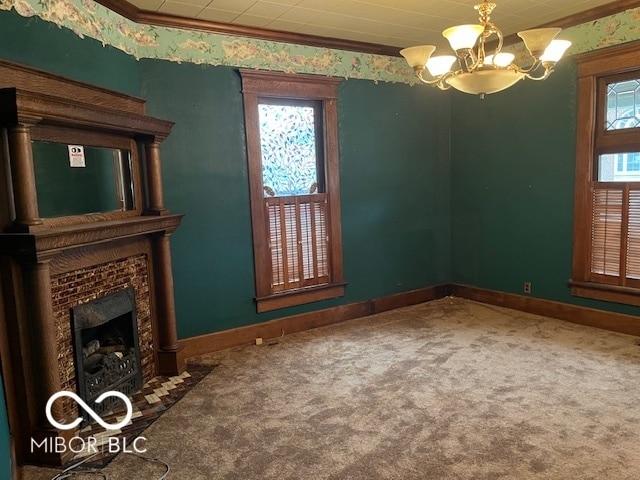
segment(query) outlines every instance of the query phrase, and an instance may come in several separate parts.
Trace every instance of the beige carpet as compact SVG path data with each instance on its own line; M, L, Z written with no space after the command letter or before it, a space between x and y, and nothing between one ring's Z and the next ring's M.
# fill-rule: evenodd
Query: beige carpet
M170 464L169 478L183 480L250 479L399 479L640 479L640 349L636 338L464 300L447 298L278 339L276 344L244 347L199 357L191 361L219 366L144 432L149 454ZM164 467L121 453L104 471L110 480L149 480L162 477ZM29 469L27 479L49 479L36 469Z

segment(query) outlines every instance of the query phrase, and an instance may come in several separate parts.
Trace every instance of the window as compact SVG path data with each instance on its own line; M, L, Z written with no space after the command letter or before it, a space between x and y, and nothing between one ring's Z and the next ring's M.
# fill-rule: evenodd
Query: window
M603 154L598 157L598 181L603 182L611 181L615 182L636 181L640 181L640 152L626 152L622 153Z
M337 139L337 110L336 105L338 80L324 77L241 70L245 113L256 283L256 299L259 312L336 297L344 295L339 199L339 165Z
M640 70L637 63L640 46L631 44L585 55L575 58L579 66L578 93L578 131L577 142L573 277L570 283L574 295L636 305L640 305Z
M327 198L324 179L322 136L322 106L320 102L266 98L259 100L259 112L263 191L267 213L268 239L271 253L272 289L273 293L329 283L329 271L327 263L327 252L328 248L326 204Z

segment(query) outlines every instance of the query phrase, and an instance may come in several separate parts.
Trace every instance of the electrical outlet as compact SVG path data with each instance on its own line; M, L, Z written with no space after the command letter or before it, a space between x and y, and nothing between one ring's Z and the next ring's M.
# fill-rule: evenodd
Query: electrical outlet
M523 286L524 293L529 294L530 294L532 289L532 285L531 282L525 282Z
M255 344L258 345L262 345L263 343L263 339L261 337L257 337L255 340Z

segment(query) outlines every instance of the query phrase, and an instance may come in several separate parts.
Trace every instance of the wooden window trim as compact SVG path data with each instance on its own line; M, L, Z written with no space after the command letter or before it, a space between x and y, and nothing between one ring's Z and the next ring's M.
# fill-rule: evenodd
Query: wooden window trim
M243 97L247 145L248 167L256 281L256 297L257 311L262 312L343 296L346 283L343 278L341 221L340 215L339 155L338 146L337 87L341 80L334 78L300 74L286 74L277 72L240 69ZM287 99L317 100L322 103L324 114L324 131L325 185L329 218L328 230L331 246L329 256L330 279L329 283L271 294L271 270L264 267L271 263L266 226L266 215L263 207L264 195L262 188L262 178L261 163L253 159L261 159L258 107L261 98L267 97Z
M637 61L640 50L640 41L578 55L573 57L578 66L577 129L573 246L572 278L569 282L572 294L576 296L632 305L640 305L640 284L636 281L630 281L625 285L612 285L610 279L605 276L591 273L591 248L592 196L595 184L594 177L597 167L596 158L601 154L619 151L621 147L636 149L640 148L639 133L621 130L617 131L606 131L601 116L604 109L604 96L597 92L604 87L604 77L610 80L617 76L621 79L640 75L640 66Z

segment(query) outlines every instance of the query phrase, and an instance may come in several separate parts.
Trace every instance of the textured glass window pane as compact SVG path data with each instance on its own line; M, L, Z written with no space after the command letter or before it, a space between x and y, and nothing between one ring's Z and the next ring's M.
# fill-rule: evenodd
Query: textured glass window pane
M314 108L309 106L259 104L259 115L264 196L286 196L316 193L317 187L317 161L314 114Z
M605 125L605 130L613 130L640 127L640 79L635 79L621 82L611 83L607 85L607 107Z

